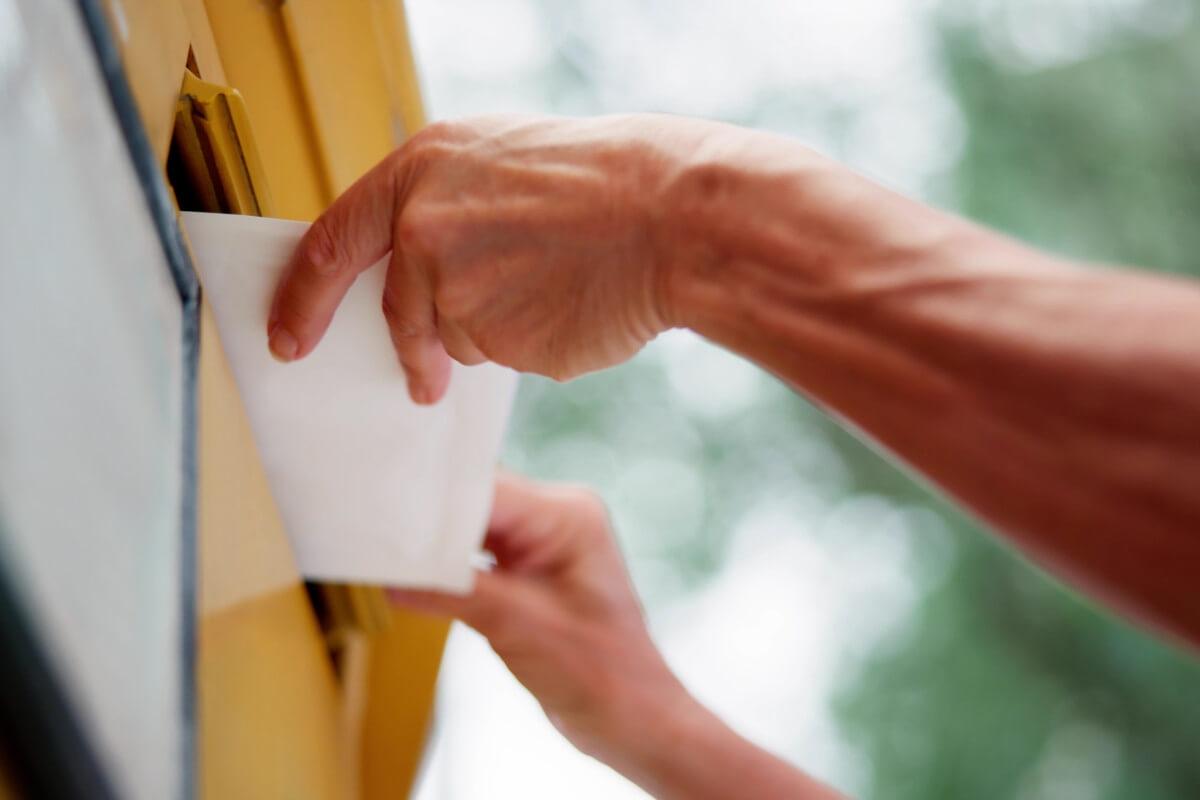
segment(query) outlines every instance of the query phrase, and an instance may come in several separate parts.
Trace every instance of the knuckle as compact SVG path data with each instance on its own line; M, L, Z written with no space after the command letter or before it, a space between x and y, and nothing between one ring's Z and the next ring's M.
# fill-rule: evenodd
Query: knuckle
M416 251L423 250L424 242L422 236L423 225L415 213L409 212L404 214L397 225L396 236L401 247L407 251Z
M421 149L421 153L425 161L428 163L443 161L451 158L458 153L458 148L444 141L436 141L425 144Z
M330 275L336 274L345 254L340 245L338 239L331 230L328 223L321 217L310 227L303 240L303 257L319 274Z
M427 126L412 136L395 154L397 158L411 165L426 166L449 156L456 150L453 145L454 129L450 123L438 122Z
M430 259L435 258L442 238L440 231L443 225L439 215L425 210L420 207L408 207L398 221L395 234L402 250Z
M409 342L425 338L428 334L428 330L422 326L402 317L394 317L389 317L389 326L392 338L396 341L401 342Z
M412 137L414 144L421 145L428 145L437 142L442 142L448 139L453 135L455 128L455 124L442 120L429 123L425 126Z
M285 297L279 307L280 320L286 322L290 330L294 333L300 330L307 330L317 323L318 319L309 303L302 297L292 294Z
M558 383L566 383L573 379L577 374L564 359L559 358L552 361L546 368L544 372L545 376Z
M289 329L307 329L317 323L317 317L312 313L312 309L298 302L293 302L283 309L282 317L287 319Z
M489 359L477 348L460 345L447 345L447 352L450 357L459 363L465 366L473 366L484 363Z
M391 297L389 292L385 291L381 301L381 309L383 314L389 323L389 327L393 326L398 316L395 304Z
M609 514L607 504L597 491L585 486L572 484L562 487L560 497L563 505L581 520L588 524L589 529L594 528L605 529L608 524Z
M381 303L381 308L384 316L387 321L390 334L394 341L409 341L424 337L429 333L429 328L401 312L391 292L385 291Z
M434 301L440 313L451 319L460 320L471 315L474 305L474 300L478 290L469 281L461 280L444 280L439 282L434 291Z
M737 175L727 165L720 163L711 163L698 167L692 175L692 188L701 196L705 198L712 198L721 196L731 191L735 187Z

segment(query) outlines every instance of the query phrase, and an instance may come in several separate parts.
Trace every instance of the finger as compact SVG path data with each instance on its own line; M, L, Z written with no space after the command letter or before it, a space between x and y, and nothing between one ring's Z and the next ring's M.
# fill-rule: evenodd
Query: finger
M492 511L483 547L493 554L499 567L504 571L526 575L550 571L562 566L571 556L576 527L571 522L572 509L563 503L560 487L546 485L506 472L497 474Z
M269 346L275 357L283 361L291 361L309 354L324 335L338 306L358 274L382 258L392 247L393 220L397 210L397 192L401 161L389 157L361 178L343 194L310 226L291 257L276 291L268 320Z
M389 334L406 376L410 396L415 403L428 404L437 402L444 394L449 383L451 367L450 360L439 336L435 308L427 271L417 263L415 254L406 255L401 247L393 250L383 297L383 311L388 323Z
M386 593L390 602L394 605L414 611L431 615L462 618L471 600L469 596L462 596L438 591L409 589L387 588Z
M499 535L521 526L536 510L540 497L536 483L528 478L506 470L498 470L495 479L492 507L489 522L489 535Z
M453 359L461 364L468 366L479 364L488 360L481 350L474 344L466 333L458 324L443 316L438 316L437 323L438 333L446 351Z
M471 592L465 595L430 590L388 589L386 594L394 605L423 614L456 618L490 638L504 623L519 614L520 607L519 596L523 588L514 579L492 572L482 571L476 573L474 585Z

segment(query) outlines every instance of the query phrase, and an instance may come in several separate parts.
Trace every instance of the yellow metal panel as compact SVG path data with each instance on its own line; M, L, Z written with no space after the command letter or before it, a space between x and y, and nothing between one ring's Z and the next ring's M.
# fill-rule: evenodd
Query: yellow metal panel
M342 685L337 679L291 556L207 308L203 311L200 374L200 489L201 611L199 662L202 791L205 797L341 798L355 795L360 769L363 797L399 797L408 792L420 756L447 624L386 610L377 591L347 586L325 594L344 606L341 615L374 635L355 634L341 644ZM129 79L156 155L163 164L176 126L191 148L197 190L205 185L200 168L206 157L218 174L213 182L229 194L229 211L272 213L268 188L278 216L310 220L360 174L424 121L402 6L390 0L352 0L336 3L248 0L108 0ZM202 110L180 119L175 109L187 63L209 84L188 77L184 91ZM259 138L260 150L243 141L252 128ZM216 86L235 86L245 100Z
M180 0L189 27L192 58L197 75L207 81L225 85L227 81L210 25L203 0Z
M177 108L176 143L189 157L191 174L215 171L213 184L218 207L203 209L261 216L273 216L273 204L242 98L236 90L200 80L188 70L184 77Z
M351 797L346 753L330 741L338 737L341 709L331 665L311 616L309 602L302 586L297 585L206 615L202 621L199 670L201 711L202 796L216 800L235 798L287 798L297 800L322 800Z
M405 9L398 0L371 0L384 70L388 81L392 113L392 124L399 140L422 128L426 122L424 106Z
M328 183L339 194L391 149L397 141L391 118L387 77L378 50L379 37L371 4L368 0L348 0L334 4L321 0L289 0L280 7L301 85L304 90L312 124L317 138Z
M352 797L348 781L353 758L341 733L341 692L305 589L295 570L235 386L217 338L208 306L202 307L200 382L200 474L201 614L198 669L200 708L202 791L206 797L291 797L335 800ZM240 95L231 89L202 81L188 72L183 81L176 119L176 137L170 166L179 196L186 190L211 210L258 214L272 211L267 183Z
M387 0L353 0L323 4L291 0L282 5L251 0L207 0L208 19L228 84L239 89L259 147L263 169L280 217L312 220L341 190L391 149L402 131L415 130L424 119L404 26L403 10ZM403 797L409 792L423 746L447 624L388 610L389 626L369 625L372 636L352 635L339 649L342 664L341 729L329 722L326 733L338 736L342 754L357 748L360 758L344 760L341 787L353 787L361 770L361 797ZM349 586L344 592L322 593L325 599L345 606L344 615L361 621L379 616L378 593ZM210 650L206 657L231 659L235 650L229 639L208 635L208 618L202 631ZM204 776L227 774L237 763L205 757ZM267 677L248 663L240 683L225 692L237 691ZM214 684L202 677L207 715L218 714ZM271 727L262 734L282 739L314 735L310 728L298 732ZM223 598L236 597L238 586L224 586L207 610L225 607ZM281 796L278 782L258 793L234 792L226 796ZM208 748L220 741L220 729L205 723L204 740ZM228 781L208 779L205 796L222 796L215 787L232 787ZM312 715L296 725L327 725ZM291 628L296 630L301 607L294 604ZM318 685L317 705L325 703L325 687ZM252 754L241 766L254 769ZM268 584L273 575L266 569L262 581Z
M121 49L123 64L151 144L160 164L165 162L173 128L174 114L180 80L187 60L190 34L187 20L180 3L157 0L108 0L109 18Z
M315 137L311 129L305 98L297 79L278 3L255 0L206 0L208 17L229 85L236 88L244 99L249 120L257 139L262 163L279 216L290 219L313 220L333 199L333 192L326 180Z
M385 631L370 637L370 650L367 674L367 702L362 724L360 777L361 797L367 800L387 800L408 796L419 767L431 719L433 689L449 628L448 622L395 609L391 626Z

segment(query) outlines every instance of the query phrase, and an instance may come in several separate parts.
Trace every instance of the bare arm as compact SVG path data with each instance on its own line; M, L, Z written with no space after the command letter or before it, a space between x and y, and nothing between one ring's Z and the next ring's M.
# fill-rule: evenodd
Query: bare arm
M888 449L1047 565L1110 602L1195 643L1200 638L1200 381L1200 289L1193 283L1128 271L1071 264L888 192L827 161L772 140L779 153L705 158L673 191L675 250L688 253L672 264L672 316L764 366Z
M622 361L663 329L683 324L756 361L895 454L1047 565L1127 611L1200 644L1200 594L1192 590L1200 570L1200 289L1191 283L1112 269L1086 268L1051 257L889 192L785 138L679 118L635 116L592 120L484 119L441 125L421 134L350 189L310 230L280 288L270 321L272 349L283 358L302 357L314 347L357 270L392 252L384 309L415 399L432 403L445 391L449 355L469 364L484 358L562 379Z

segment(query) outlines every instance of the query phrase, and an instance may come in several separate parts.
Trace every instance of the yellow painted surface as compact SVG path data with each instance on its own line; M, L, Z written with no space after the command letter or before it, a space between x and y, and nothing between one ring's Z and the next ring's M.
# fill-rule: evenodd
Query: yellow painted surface
M386 0L348 0L336 4L291 0L281 6L249 0L207 0L209 18L229 84L242 93L279 216L312 220L341 190L391 150L402 131L416 129L424 119L401 7ZM358 663L366 657L367 670L351 669L344 676L343 738L354 746L353 721L363 720L360 734L362 797L406 797L420 758L431 713L434 687L448 624L396 613L387 632L367 638L365 657L357 643L349 660ZM365 693L358 681L367 680Z
M209 312L203 309L199 387L199 533L200 611L197 675L198 683L201 794L214 798L349 798L348 765L354 761L340 734L341 693L310 604L296 571L253 444L237 393L217 341ZM165 164L190 48L196 68L211 81L227 78L201 0L110 0L108 10L134 96L156 156Z
M235 89L202 80L190 71L185 71L177 108L175 127L177 143L189 142L199 146L185 149L198 151L196 162L189 173L195 175L211 173L211 183L220 187L222 207L204 210L272 217L274 213L269 184L265 176L242 97Z
M313 619L306 593L299 583L287 588L254 598L203 616L200 628L199 676L203 797L224 800L274 798L293 800L323 800L350 797L345 756L337 745L341 702L331 664Z
M199 680L201 796L208 798L396 798L408 795L424 745L447 624L380 607L378 591L353 586L332 595L346 602L346 619L378 621L339 636L340 680L299 578L207 307L202 309L199 399L200 583ZM245 104L218 119L246 118L237 124L254 133L259 159L251 181L269 192L275 216L308 220L425 119L401 4L392 0L107 0L131 84L156 154L165 162L190 49L192 66L205 81L235 88ZM213 139L231 148L227 130L210 129ZM242 196L237 210L253 210Z
M392 125L387 77L379 52L379 38L370 0L354 0L332 3L322 0L289 0L280 7L298 79L305 95L312 128L315 133L327 182L335 194L342 191L392 149L397 139Z
M161 164L165 162L173 126L174 110L183 70L187 60L190 35L189 26L181 3L158 0L107 0L107 8L111 27L118 41L130 86L139 109L152 147Z
M347 767L353 760L337 727L341 695L325 643L293 561L208 305L202 305L199 389L199 465L200 623L198 672L201 789L204 797L271 797L350 798ZM235 91L185 72L175 114L176 146L188 168L173 174L207 198L206 207L218 196L220 209L235 213L270 213L270 194L241 97Z
M387 631L371 636L371 647L366 677L368 702L363 713L360 747L360 774L361 796L367 800L384 800L409 796L422 756L431 718L433 684L439 668L449 627L447 622L393 608L393 623Z
M203 0L180 0L190 32L190 46L198 73L204 80L224 85L228 83L208 18L207 11Z
M376 29L380 44L380 53L391 96L392 128L397 132L397 141L423 127L426 122L424 104L405 9L402 3L397 0L370 0L376 21Z
M305 99L294 70L292 58L278 3L258 0L206 0L209 22L225 71L227 83L241 92L259 147L259 152L275 203L276 215L287 219L312 220L325 208L334 196L325 179L322 161L310 123Z

